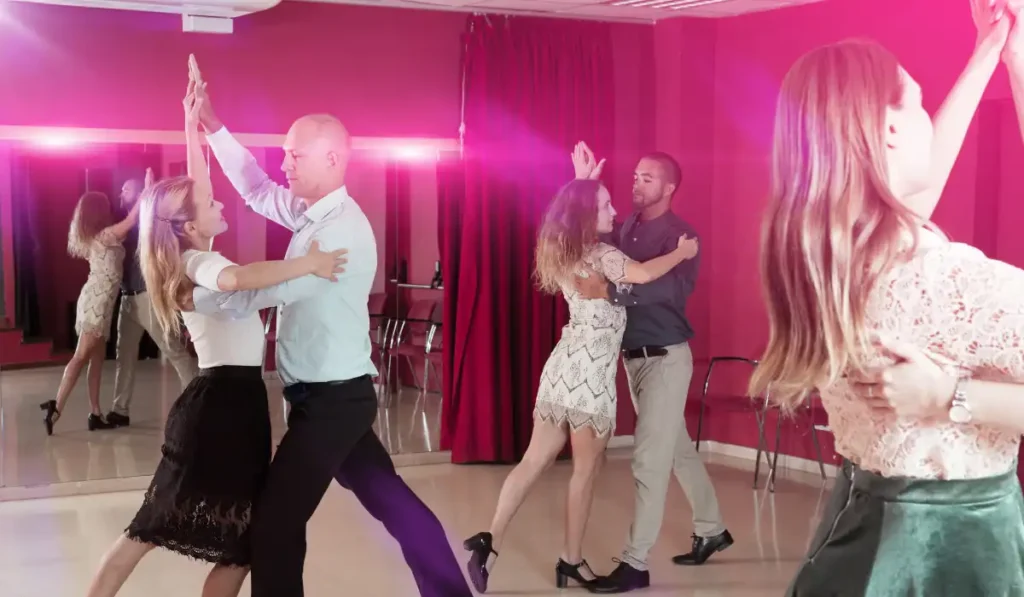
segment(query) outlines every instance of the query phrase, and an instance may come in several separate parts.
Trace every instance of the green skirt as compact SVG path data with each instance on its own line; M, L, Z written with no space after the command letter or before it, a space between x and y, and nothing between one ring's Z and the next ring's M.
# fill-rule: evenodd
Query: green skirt
M905 478L888 478L862 470L845 460L807 557L786 594L793 597L1024 597L1024 504L1015 466L1010 472L994 477L965 480L929 480Z

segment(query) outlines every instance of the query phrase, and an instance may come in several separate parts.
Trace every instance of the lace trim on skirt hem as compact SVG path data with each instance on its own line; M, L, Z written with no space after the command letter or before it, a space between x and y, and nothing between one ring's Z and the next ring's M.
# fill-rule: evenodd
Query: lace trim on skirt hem
M545 401L538 401L535 406L534 414L539 419L559 427L563 424L567 424L572 431L576 432L585 427L593 429L597 437L609 436L614 431L615 425L614 418L584 411Z
M252 505L248 502L236 502L212 503L204 498L178 499L173 501L159 498L160 491L149 490L142 506L126 532L129 538L165 548L193 559L218 564L248 567L251 554L249 547L249 534Z
M178 540L165 537L157 533L151 533L146 531L136 530L130 527L126 532L126 536L133 540L160 548L166 549L195 561L242 568L250 566L250 557L238 554L231 554L219 549L202 547L182 542Z

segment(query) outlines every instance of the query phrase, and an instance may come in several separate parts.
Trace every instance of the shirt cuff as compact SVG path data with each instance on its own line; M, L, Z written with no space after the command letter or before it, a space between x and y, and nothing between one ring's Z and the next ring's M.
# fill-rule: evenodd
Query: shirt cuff
M231 138L231 134L228 130L227 127L222 125L220 129L215 132L206 134L206 138L209 143L214 144L219 143L223 143L227 139Z

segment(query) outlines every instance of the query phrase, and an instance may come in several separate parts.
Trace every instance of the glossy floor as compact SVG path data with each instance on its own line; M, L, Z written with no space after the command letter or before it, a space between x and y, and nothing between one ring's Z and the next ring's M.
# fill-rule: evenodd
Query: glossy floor
M811 476L778 481L775 495L752 489L750 472L719 464L710 467L726 521L737 543L698 569L673 566L670 556L689 550L690 511L679 487L673 483L661 537L651 554L652 588L636 594L648 597L749 597L781 594L802 557L822 504L822 486ZM99 560L133 515L141 500L140 491L64 498L0 503L0 595L7 597L73 597L82 596ZM305 578L307 596L415 597L416 590L396 544L347 492L333 485L310 523ZM566 482L571 468L561 462L545 474L515 519L493 574L489 594L529 596L584 595L580 590L557 591L553 585L553 565L560 552ZM399 469L410 485L434 510L446 528L460 563L466 557L458 546L463 538L486 527L508 466L458 466L447 464ZM599 481L584 554L599 572L609 571L622 546L633 508L632 479L628 460L617 450ZM145 559L119 595L123 597L197 597L208 567L159 550ZM248 583L240 594L249 595Z
M139 362L131 411L132 423L130 427L113 430L88 432L86 422L89 409L84 378L76 387L52 436L45 435L39 403L54 398L62 372L62 367L0 371L0 487L20 487L152 475L159 460L166 413L182 389L173 368L157 360ZM377 430L385 429L386 443L393 453L410 454L438 451L440 395L435 393L421 394L416 389L406 389L378 414ZM267 385L275 435L280 436L284 430L280 381L268 380ZM109 410L113 394L114 362L105 363L100 402L104 411Z

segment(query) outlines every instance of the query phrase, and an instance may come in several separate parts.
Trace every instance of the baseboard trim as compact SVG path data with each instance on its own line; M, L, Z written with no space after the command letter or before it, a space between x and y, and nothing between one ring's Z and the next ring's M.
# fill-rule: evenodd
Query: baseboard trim
M131 491L145 491L153 478L149 476L142 476L92 480L23 487L0 487L0 502L63 497ZM752 470L756 456L756 449L711 441L702 441L701 453L708 456L723 456L746 462ZM451 464L451 451L391 455L396 468ZM793 473L820 474L817 461L804 458L780 454L776 479L786 478ZM634 435L613 436L609 441L608 449L613 451L612 458L629 458L634 444ZM834 477L837 471L836 465L826 463L824 467L828 477Z
M0 502L63 497L122 492L145 491L152 481L152 475L102 479L29 486L0 487ZM392 455L392 460L396 468L427 466L451 463L451 451L444 451Z
M746 461L753 467L757 456L757 451L753 448L706 440L701 442L700 452L704 454L725 456ZM783 478L789 473L808 473L820 476L819 464L816 460L784 454L779 454L776 474L777 478ZM608 445L608 450L624 450L634 447L634 435L613 436ZM824 469L827 477L834 477L838 470L836 465L824 462Z

